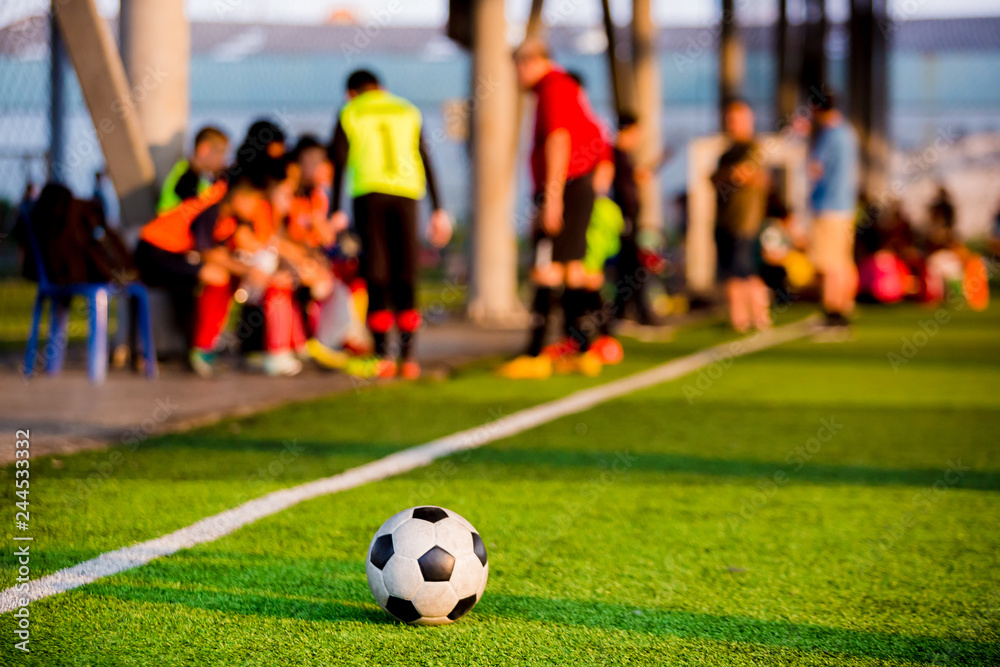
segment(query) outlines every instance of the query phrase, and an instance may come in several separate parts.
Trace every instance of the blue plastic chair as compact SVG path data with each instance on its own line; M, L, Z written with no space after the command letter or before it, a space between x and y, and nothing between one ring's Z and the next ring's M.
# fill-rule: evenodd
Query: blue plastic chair
M25 377L33 376L36 359L41 319L46 299L51 302L48 342L44 352L47 374L56 375L61 372L68 343L68 307L72 297L81 296L87 299L89 328L87 367L89 380L100 384L106 379L108 364L108 317L109 303L112 296L122 296L134 299L137 309L142 347L144 353L146 377L153 378L158 374L148 294L144 284L131 283L121 286L110 283L79 283L67 285L56 285L48 279L44 260L30 221L24 218L28 241L37 267L38 289L34 306L32 324L25 357Z

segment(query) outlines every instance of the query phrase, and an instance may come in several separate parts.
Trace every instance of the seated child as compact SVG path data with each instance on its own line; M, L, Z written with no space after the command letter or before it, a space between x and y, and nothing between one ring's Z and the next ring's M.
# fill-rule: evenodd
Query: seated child
M193 153L189 159L183 159L177 162L168 174L163 184L156 212L161 214L187 200L195 197L208 189L226 166L226 156L228 149L228 138L220 129L210 126L205 126L195 136Z
M136 264L144 281L147 285L167 288L173 297L175 309L182 320L191 350L189 357L192 369L201 376L210 376L213 371L213 351L228 309L228 299L219 307L219 292L228 289L235 275L266 284L269 278L233 256L224 245L226 229L235 229L237 221L252 217L264 195L264 186L243 174L216 183L197 197L184 201L144 226L135 253ZM196 306L193 293L200 288Z

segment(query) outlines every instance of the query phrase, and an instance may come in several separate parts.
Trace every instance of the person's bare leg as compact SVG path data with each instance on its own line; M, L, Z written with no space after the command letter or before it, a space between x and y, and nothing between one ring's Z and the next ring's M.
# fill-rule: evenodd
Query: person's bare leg
M765 330L771 327L770 306L770 295L767 286L760 277L754 276L748 280L748 289L750 297L753 326L759 330Z
M742 279L729 279L726 284L726 292L729 310L730 323L734 330L741 333L746 332L750 326L750 314L748 306L747 289L747 281Z

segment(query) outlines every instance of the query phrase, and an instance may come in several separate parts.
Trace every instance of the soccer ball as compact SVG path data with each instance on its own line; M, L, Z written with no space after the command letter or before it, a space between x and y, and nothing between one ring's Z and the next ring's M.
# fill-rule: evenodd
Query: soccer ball
M366 569L370 589L378 604L391 615L404 622L416 625L438 625L451 623L467 613L480 600L486 585L489 570L486 549L478 533L470 523L455 512L435 506L423 506L406 509L389 518L374 535L367 554Z

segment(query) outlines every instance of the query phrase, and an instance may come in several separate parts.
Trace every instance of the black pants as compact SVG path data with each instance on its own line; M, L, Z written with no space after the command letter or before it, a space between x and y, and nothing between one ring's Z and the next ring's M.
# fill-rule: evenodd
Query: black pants
M169 252L140 239L134 254L134 260L143 281L147 286L165 289L169 296L173 310L176 324L183 334L187 346L191 347L193 335L195 300L195 291L199 285L198 275L202 265L200 261L190 261L196 256Z
M417 201L409 198L379 193L372 193L354 198L354 223L362 245L360 264L361 275L366 280L369 296L369 312L392 310L398 312L412 310L415 306L415 286L418 260L417 219Z

